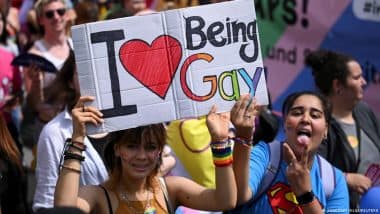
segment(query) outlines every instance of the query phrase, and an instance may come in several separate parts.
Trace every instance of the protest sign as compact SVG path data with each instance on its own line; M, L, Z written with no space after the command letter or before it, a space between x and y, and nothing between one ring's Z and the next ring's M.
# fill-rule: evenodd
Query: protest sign
M243 94L248 93L255 96L259 104L264 105L268 103L268 99L255 12L253 0L240 0L215 4L161 12L142 16L137 16L79 25L72 28L72 35L79 80L82 95L90 95L96 98L95 102L89 104L97 107L104 115L105 123L98 127L90 126L89 133L112 131L178 119L199 116L207 114L213 104L217 105L219 112L228 111L239 97Z

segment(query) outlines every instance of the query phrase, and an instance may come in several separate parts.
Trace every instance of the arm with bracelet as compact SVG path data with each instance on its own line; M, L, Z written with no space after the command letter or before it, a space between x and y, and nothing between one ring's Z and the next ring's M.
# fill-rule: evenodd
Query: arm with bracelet
M206 121L207 127L211 137L211 142L210 146L212 151L214 166L215 164L215 188L207 188L187 178L178 176L169 176L165 178L168 188L169 194L174 202L174 207L183 206L194 209L208 211L222 211L231 209L236 206L236 195L237 195L235 178L232 167L232 156L231 143L228 137L229 132L228 131L230 120L228 113L217 113L217 109L214 105L207 116Z
M236 135L234 138L234 150L233 154L234 162L234 173L236 178L238 195L237 196L237 205L243 204L251 198L252 194L248 185L249 183L249 159L255 126L254 125L255 117L257 112L256 109L256 104L249 95L243 95L241 98L233 107L230 114L232 123L235 127L236 131Z
M72 138L66 140L66 149L64 152L63 161L60 166L60 172L56 187L54 198L54 206L65 206L78 207L85 211L89 211L91 205L86 202L92 200L79 200L80 191L79 189L81 168L81 164L85 159L82 153L86 150L86 146L83 142L86 135L85 123L91 123L97 125L103 121L101 118L102 115L100 111L90 107L86 107L86 111L84 111L84 103L93 100L93 97L84 96L80 98L78 102L72 111L73 127L73 131Z
M111 155L112 163L119 163L110 166L111 177L120 178L115 180L110 179L102 184L106 191L111 191L123 198L119 200L115 197L110 197L109 207L107 204L103 189L98 186L87 185L79 187L79 178L81 163L83 159L81 152L85 148L82 144L85 134L85 124L90 123L96 125L103 122L101 113L94 107L82 105L86 102L93 101L93 97L81 97L72 112L73 118L73 134L65 155L55 193L55 206L71 206L78 207L87 213L94 211L101 213L114 213L109 208L116 209L120 203L126 203L128 213L150 213L153 208L159 213L165 213L165 203L168 204L159 190L153 189L160 165L163 147L166 141L165 130L163 124L153 124L119 131L113 133L110 141L112 150L106 150L104 155ZM198 210L217 211L228 210L235 207L237 194L234 173L232 167L232 156L231 143L228 137L228 127L230 122L229 113L217 113L214 105L207 116L207 124L212 140L211 145L214 157L216 182L215 188L207 188L185 177L170 176L165 177L168 199L174 207L183 206ZM143 203L150 198L157 198L159 204L163 202L163 206L150 206L136 208L129 206L128 198Z

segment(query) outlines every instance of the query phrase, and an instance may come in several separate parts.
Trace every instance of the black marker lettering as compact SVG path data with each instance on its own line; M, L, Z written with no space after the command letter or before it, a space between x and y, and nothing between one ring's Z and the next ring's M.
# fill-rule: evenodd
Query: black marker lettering
M94 33L91 33L91 43L100 43L105 42L107 46L108 61L110 74L112 91L113 101L114 107L111 109L105 109L101 110L104 118L133 114L137 113L137 105L130 105L122 106L121 103L120 87L119 82L117 71L115 55L114 44L115 41L122 40L125 38L124 35L123 30L114 30L112 31L106 31Z

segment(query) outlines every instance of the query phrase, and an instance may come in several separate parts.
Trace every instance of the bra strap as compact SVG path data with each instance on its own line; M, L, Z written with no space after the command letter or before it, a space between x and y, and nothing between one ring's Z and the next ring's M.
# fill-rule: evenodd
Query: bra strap
M108 205L109 211L110 214L114 214L113 213L112 207L109 195L106 189L101 185L98 186L100 187L104 190L105 196L106 196Z

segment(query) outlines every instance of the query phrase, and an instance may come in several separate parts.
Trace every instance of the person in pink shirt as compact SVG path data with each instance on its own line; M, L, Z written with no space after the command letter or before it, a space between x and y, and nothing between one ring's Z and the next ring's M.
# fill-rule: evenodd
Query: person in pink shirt
M11 63L15 56L12 52L5 47L0 43L0 54L1 58L0 65L0 110L7 124L8 128L12 135L15 141L18 145L19 149L21 149L21 145L18 140L18 124L20 122L12 118L12 115L19 111L20 104L22 96L22 79L21 74L19 68L11 65ZM0 37L3 37L4 34L6 34L6 19L0 11Z

